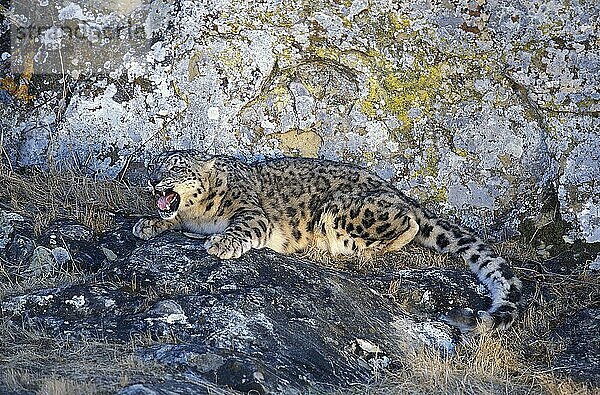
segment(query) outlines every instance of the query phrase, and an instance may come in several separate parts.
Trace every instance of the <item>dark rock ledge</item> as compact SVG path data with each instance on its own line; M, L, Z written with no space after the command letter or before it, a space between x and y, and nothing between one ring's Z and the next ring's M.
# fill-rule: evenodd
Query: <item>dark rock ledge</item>
M373 381L383 369L392 369L401 365L403 351L412 347L433 347L442 352L452 352L458 338L456 331L435 318L456 305L484 306L487 302L484 291L469 273L447 269L407 270L370 276L333 270L299 258L282 256L267 250L251 252L238 260L222 261L206 254L201 241L178 233L169 233L147 242L136 240L131 235L132 220L121 220L119 227L98 237L82 225L67 221L53 223L41 237L34 237L28 220L15 214L0 211L0 250L7 264L8 272L39 276L73 268L84 273L82 283L4 297L0 304L1 318L32 328L41 328L56 338L81 339L96 338L111 342L151 339L136 351L142 361L162 364L170 374L150 382L137 383L121 390L122 394L169 394L202 393L237 390L242 392L288 394L331 391ZM386 296L391 281L395 282L401 303L396 303Z

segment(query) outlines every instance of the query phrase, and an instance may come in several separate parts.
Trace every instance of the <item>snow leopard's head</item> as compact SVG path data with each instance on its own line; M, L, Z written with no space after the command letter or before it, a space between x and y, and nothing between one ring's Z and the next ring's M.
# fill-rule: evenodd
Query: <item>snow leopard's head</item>
M194 203L203 199L209 192L208 176L214 162L213 157L194 150L179 150L177 151L170 151L157 155L147 166L149 178L148 185L150 190L156 198L156 205L161 217L165 219L172 219L183 210L193 208Z

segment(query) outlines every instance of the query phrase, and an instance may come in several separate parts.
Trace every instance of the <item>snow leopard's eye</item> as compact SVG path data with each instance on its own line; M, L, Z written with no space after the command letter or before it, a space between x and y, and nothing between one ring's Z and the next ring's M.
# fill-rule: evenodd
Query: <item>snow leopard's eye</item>
M183 166L171 166L169 169L170 172L177 174L181 174L186 172L187 171L187 167Z

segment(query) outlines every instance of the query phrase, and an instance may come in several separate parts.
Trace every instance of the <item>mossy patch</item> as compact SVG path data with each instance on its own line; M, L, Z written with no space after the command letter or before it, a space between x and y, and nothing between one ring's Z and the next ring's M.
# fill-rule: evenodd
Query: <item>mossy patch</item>
M440 90L443 76L442 64L437 64L421 69L406 71L398 71L394 70L386 71L379 75L369 78L367 85L368 95L362 100L362 111L370 117L376 118L385 114L394 114L402 123L402 129L411 129L416 121L421 119L431 112L431 107L434 99Z
M219 52L216 57L222 65L226 68L228 72L233 74L238 72L243 69L244 61L242 55L242 51L237 47L233 45L228 45L225 49Z
M430 176L437 179L439 168L440 154L437 148L430 146L425 150L424 157L424 166L414 172L413 176L417 177L421 176L422 177Z

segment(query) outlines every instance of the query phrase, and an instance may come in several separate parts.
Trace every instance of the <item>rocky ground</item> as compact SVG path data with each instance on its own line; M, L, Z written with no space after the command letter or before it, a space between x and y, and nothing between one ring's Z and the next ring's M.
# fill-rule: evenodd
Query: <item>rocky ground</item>
M72 341L95 339L108 342L127 342L136 337L149 337L161 343L137 349L138 358L163 364L172 378L165 383L157 382L143 383L147 388L160 389L165 385L172 391L191 393L210 383L246 392L253 389L261 393L300 393L312 388L318 391L329 391L371 381L375 373L398 363L395 356L408 347L432 347L450 353L456 345L457 335L451 328L435 320L412 317L373 288L358 274L326 269L306 260L283 256L267 251L254 251L237 260L221 261L207 255L199 240L175 232L142 244L131 236L132 221L123 221L119 227L96 238L88 228L72 222L55 222L38 239L26 231L32 228L25 219L4 212L4 222L13 228L5 247L9 280L16 281L16 275L48 276L73 264L88 277L80 283L6 296L2 302L2 317L17 325L40 329L52 337ZM435 270L440 279L457 288L462 286L473 290L461 298L476 297L474 280L458 272L451 273ZM123 393L133 393L126 388Z
M598 271L582 270L582 262L591 262L590 248L536 261L520 259L519 248L509 244L497 246L510 255L525 284L524 318L509 332L465 338L439 318L453 306L483 307L489 302L483 289L461 264L416 247L368 263L344 262L335 267L297 256L287 257L265 250L252 252L237 260L221 261L206 254L199 239L180 233L169 233L147 242L135 239L130 232L136 218L115 214L105 231L94 230L71 218L58 218L41 227L22 211L3 203L0 213L0 312L2 319L0 354L0 393L112 393L127 394L244 393L371 392L375 393L426 392L502 392L527 393L532 388L549 393L584 393L600 386L600 317ZM435 384L444 374L447 382ZM463 373L475 376L466 382Z

